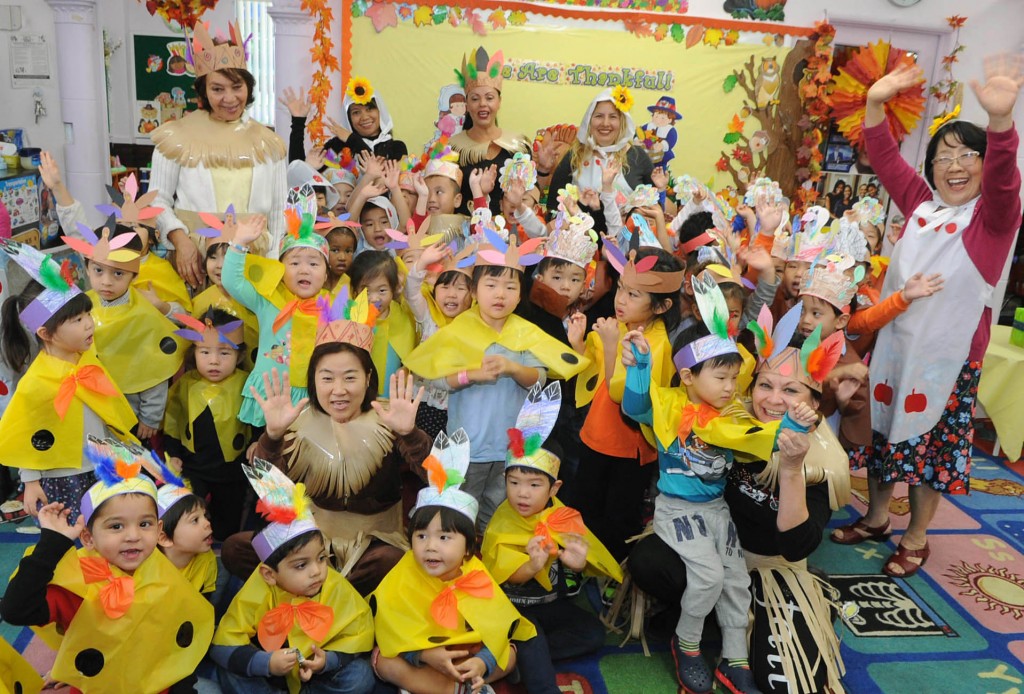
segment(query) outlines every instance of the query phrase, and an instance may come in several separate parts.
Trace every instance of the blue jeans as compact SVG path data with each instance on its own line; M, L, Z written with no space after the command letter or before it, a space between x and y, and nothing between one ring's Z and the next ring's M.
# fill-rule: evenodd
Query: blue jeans
M370 694L375 688L376 680L369 662L364 658L358 658L342 668L328 675L314 675L309 682L303 683L300 691L307 694ZM217 677L224 694L276 694L289 691L284 677L249 677L233 673L221 667L217 667Z

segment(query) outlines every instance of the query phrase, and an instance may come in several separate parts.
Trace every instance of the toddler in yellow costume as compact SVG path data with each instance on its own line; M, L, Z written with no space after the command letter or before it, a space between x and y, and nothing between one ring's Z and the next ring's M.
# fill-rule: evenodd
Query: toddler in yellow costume
M55 625L63 632L51 676L80 692L136 692L154 694L194 683L194 671L205 654L213 633L213 609L156 548L158 535L156 487L150 479L140 474L142 466L155 462L151 456L137 456L116 441L92 439L86 449L100 479L82 499L79 518L73 526L68 523L70 509L56 501L38 511L42 531L38 545L21 562L0 605L0 614L7 623L22 625ZM79 538L84 549L74 549Z
M211 649L221 687L226 694L258 692L289 692L370 694L376 683L367 660L359 656L373 648L373 624L369 607L356 590L329 564L325 540L313 519L303 483L295 483L269 463L258 458L244 470L259 498L257 507L270 524L254 536L252 544L261 562L235 597L219 625Z
M555 496L563 483L558 479L560 459L540 446L551 433L558 416L561 402L560 383L555 381L544 390L538 384L531 388L514 428L509 430L510 443L505 465L506 500L499 505L484 535L482 553L483 562L522 614L533 622L547 643L548 656L540 663L523 662L524 668L552 670L551 661L577 657L599 650L605 639L605 629L596 615L573 604L572 599L580 590L580 574L604 575L622 582L621 569L605 547L585 526L578 511L563 505Z
M137 421L128 403L98 358L93 343L92 301L73 284L68 265L60 268L52 258L31 247L10 241L0 241L0 250L25 269L34 281L18 296L6 299L0 333L3 337L3 361L19 370L28 361L33 334L41 349L24 374L0 422L0 465L19 468L25 491L24 504L34 516L38 506L61 501L69 511L71 523L76 522L81 498L96 480L90 461L83 454L87 434L104 437L111 432L126 438Z
M371 599L376 603L375 626L378 648L374 654L374 667L380 678L414 694L448 694L454 687L470 687L475 691L509 674L516 665L517 654L539 645L534 626L519 614L479 559L474 556L476 515L479 505L474 497L458 489L470 464L469 439L461 428L449 438L444 432L438 434L430 457L424 462L430 485L419 492L409 527L412 548L380 583ZM559 691L552 672L548 681L539 680L540 673L527 670L522 673L530 694Z

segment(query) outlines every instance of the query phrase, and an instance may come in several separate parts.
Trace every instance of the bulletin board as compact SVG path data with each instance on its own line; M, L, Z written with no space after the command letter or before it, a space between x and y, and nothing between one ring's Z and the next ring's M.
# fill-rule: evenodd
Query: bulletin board
M133 130L136 135L146 136L162 123L181 118L186 111L197 108L193 100L194 71L185 58L186 42L182 36L165 36L135 35L133 39L135 88Z

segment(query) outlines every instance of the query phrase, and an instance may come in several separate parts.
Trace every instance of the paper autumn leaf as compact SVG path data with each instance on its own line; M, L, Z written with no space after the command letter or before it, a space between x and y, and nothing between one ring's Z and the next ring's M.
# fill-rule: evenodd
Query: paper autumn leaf
M667 24L658 24L654 33L654 37L656 41L661 41L665 39L668 34L669 29Z
M672 40L676 43L680 43L684 40L685 36L685 32L683 29L682 25L677 24L673 24L670 29L670 33Z
M400 18L404 20L408 20L413 15L413 11L410 5L402 5L399 9L399 14Z
M729 74L725 79L723 83L723 90L726 94L732 92L738 83L738 77L734 74Z
M466 19L470 25L474 34L481 36L486 36L488 32L486 24L477 12L471 10L466 13Z
M723 138L723 142L726 144L733 144L738 143L741 137L740 133L736 132L728 132Z
M691 48L700 42L703 37L705 30L702 25L695 25L688 30L686 36L686 47L687 49Z
M729 124L728 129L730 133L740 133L743 131L745 123L738 115L735 114Z
M521 26L525 25L526 21L526 16L525 12L516 10L510 13L508 19L509 23L513 26Z
M375 3L365 11L365 15L370 18L377 33L381 32L388 27L396 27L398 23L398 19L395 4L383 3Z
M499 9L492 12L488 19L493 29L505 28L507 24L504 11Z
M453 8L449 12L447 19L449 23L452 27L458 27L461 22L461 17L457 9Z
M419 6L415 11L413 15L413 23L415 27L427 26L431 24L432 14L432 8L429 6Z
M739 39L739 32L736 30L729 30L725 35L724 40L726 46L730 46L736 44Z
M958 15L952 15L954 16L947 17L946 20L950 27L957 29L963 27L966 21L967 21L967 17L962 16Z
M727 157L723 155L716 163L716 169L723 172L729 170L729 162Z
M724 38L724 33L722 29L716 28L712 28L705 31L703 39L704 44L717 48Z

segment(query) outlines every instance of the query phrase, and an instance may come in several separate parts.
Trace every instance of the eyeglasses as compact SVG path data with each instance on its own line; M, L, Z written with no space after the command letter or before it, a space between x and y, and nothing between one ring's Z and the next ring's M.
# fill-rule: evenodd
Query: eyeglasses
M955 156L947 156L937 157L932 160L933 167L937 169L949 169L955 162L966 168L976 163L982 155L976 151L968 151Z

